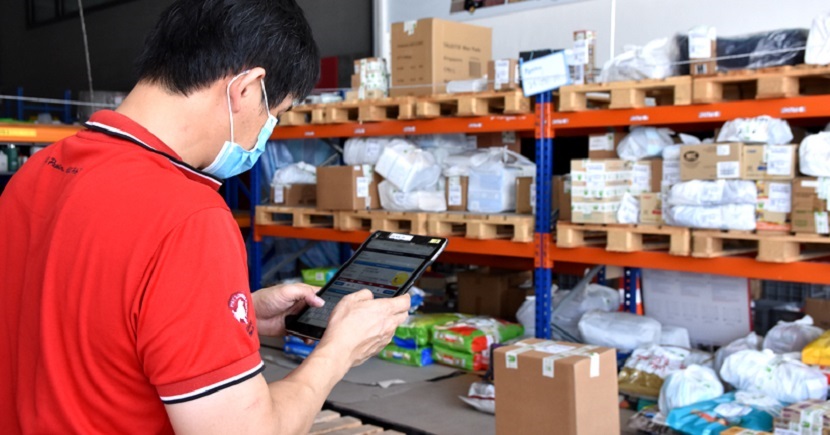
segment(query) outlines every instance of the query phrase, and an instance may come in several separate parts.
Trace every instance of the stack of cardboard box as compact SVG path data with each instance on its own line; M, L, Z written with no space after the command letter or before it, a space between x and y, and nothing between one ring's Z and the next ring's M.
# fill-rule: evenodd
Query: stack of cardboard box
M354 60L354 73L351 77L351 90L346 93L346 100L380 99L388 96L389 88L389 76L385 59L381 58L367 58Z
M593 160L571 160L571 221L577 223L616 223L618 210L625 194L639 195L644 193L659 192L662 178L662 159L655 159L633 162L617 159Z
M798 177L792 183L792 230L797 233L830 234L830 223L828 223L828 204L827 200L829 183L827 178Z

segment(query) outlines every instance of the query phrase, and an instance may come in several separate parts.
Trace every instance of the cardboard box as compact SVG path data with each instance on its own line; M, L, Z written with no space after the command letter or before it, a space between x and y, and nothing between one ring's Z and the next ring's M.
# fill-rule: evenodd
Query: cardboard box
M822 299L806 298L803 307L804 313L813 317L814 323L815 325L824 329L830 329L830 300L826 299Z
M663 225L662 208L662 194L659 192L647 192L639 195L640 207L640 215L639 220L641 224L656 225Z
M356 89L360 87L360 75L358 74L355 74L351 75L351 87L352 89Z
M830 224L828 221L828 206L826 198L819 197L819 179L810 177L799 177L792 181L792 204L791 217L792 231L798 233L821 234L830 234Z
M561 176L553 176L553 204L559 211L558 219L561 221L571 221L572 217L571 206L571 175L565 175Z
M271 203L288 206L315 206L317 197L317 188L316 184L292 184L294 185L272 187L271 194Z
M742 157L743 173L742 178L748 180L792 180L797 174L797 165L798 145L792 144L790 145L779 145L775 146L763 145L744 145Z
M445 192L447 200L447 211L467 211L468 198L467 191L468 193L469 178L466 176L453 176L447 178Z
M572 80L575 84L593 83L595 79L596 61L595 63L596 40L596 32L589 30L580 30L573 33L574 44L573 49L573 55L574 65L570 65Z
M686 145L681 147L680 176L682 181L696 180L736 179L741 178L742 166L741 162L744 144L740 143L726 143L724 144L710 144Z
M633 163L617 159L607 159L605 160L571 160L571 221L575 223L617 223L617 211L623 196L631 187L632 174L631 170Z
M618 158L616 150L618 145L625 136L626 133L610 131L610 132L599 134L589 135L588 158L592 160L597 159L613 159Z
M544 434L571 435L607 435L620 433L619 406L616 363L616 353L614 349L580 344L527 339L515 345L499 347L494 353L496 400L496 435L521 434L525 435Z
M531 193L531 188L535 187L534 178L532 177L518 177L516 180L516 214L532 214L535 208L532 199L536 196Z
M454 80L478 79L486 74L487 63L492 57L492 29L488 27L478 26L433 18L426 18L421 20L395 23L391 26L392 85L390 96L421 95L437 94L445 92L445 83Z
M487 90L503 91L515 89L519 89L519 68L517 59L499 59L497 60L492 60L488 62L488 81Z
M475 135L476 143L476 148L504 147L517 153L521 153L521 138L513 131L504 131L506 132L484 133Z
M458 273L458 311L465 314L485 315L507 320L513 321L517 310L525 300L526 292L521 286L533 278L530 271L523 272L491 270L487 268Z
M629 192L635 195L647 192L660 192L662 183L663 160L659 158L652 159L637 161L632 164L632 172L631 185Z
M789 181L784 182L768 181L756 181L758 194L756 208L756 229L768 231L790 231L790 215L792 204L792 183Z
M717 73L717 47L716 28L708 26L699 26L692 29L688 32L688 49L690 64L690 72L691 76L710 75Z
M380 208L379 198L377 186L382 178L368 165L358 166L334 166L317 168L317 208L321 210L352 210L375 209Z

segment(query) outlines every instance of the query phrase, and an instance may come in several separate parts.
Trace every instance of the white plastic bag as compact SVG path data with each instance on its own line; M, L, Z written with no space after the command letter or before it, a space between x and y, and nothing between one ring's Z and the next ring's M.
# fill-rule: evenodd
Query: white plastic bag
M658 405L661 412L666 416L673 409L690 405L699 402L713 399L720 396L724 393L724 388L717 375L711 368L695 365L691 365L685 369L674 372L665 379L660 391Z
M634 127L629 134L624 137L618 146L617 153L621 159L631 161L636 161L651 157L661 156L665 147L673 145L672 135L675 133L667 128L643 127Z
M673 185L668 196L668 205L711 206L733 204L756 204L758 194L755 181L735 180L716 180L712 181L692 180Z
M535 296L526 296L525 300L517 311L516 316L517 320L524 328L524 337L531 338L535 337L535 310L536 300Z
M304 162L299 162L284 167L277 170L274 173L271 184L273 186L283 186L297 184L316 184L316 167Z
M620 304L620 298L619 291L602 285L591 283L581 289L572 290L573 294L568 294L564 291L554 292L554 307L551 322L554 327L553 338L562 340L571 341L569 335L576 339L580 338L579 322L585 313L596 310L604 312L618 311ZM557 301L559 294L565 294L565 297Z
M469 137L462 133L458 134L447 134L425 135L413 136L409 138L419 147L429 151L435 158L438 164L444 166L446 161L452 157L476 150L475 136Z
M443 190L424 190L405 192L400 190L387 180L385 180L378 184L378 189L381 206L384 210L393 211L418 211L441 212L448 210L445 196Z
M640 206L640 200L629 192L625 192L621 201L619 209L617 211L617 223L624 224L639 224Z
M403 192L409 192L428 189L436 184L441 174L441 169L432 154L417 147L406 141L399 139L394 139L382 152L375 169L381 175Z
M758 143L772 145L782 145L791 143L794 137L787 121L764 115L754 118L739 118L726 122L722 128L717 138L718 143L731 142Z
M755 212L755 205L747 204L731 205L725 205L708 207L690 206L669 206L666 221L673 225L694 228L708 229L752 231L756 229Z
M483 77L485 78L462 80L457 80L449 81L446 86L446 93L450 94L457 93L464 93L481 92L487 89L487 77Z
M534 163L520 154L516 153L505 148L491 148L486 151L473 156L471 160L472 165L470 169L468 189L468 210L474 212L497 213L514 210L516 206L516 178L535 175L536 168Z
M814 18L806 43L805 56L805 64L824 65L830 64L830 14L825 14Z
M460 399L477 410L484 413L495 414L495 387L492 383L484 382L474 382L470 387L467 397L459 396Z
M799 149L799 161L800 171L806 175L816 177L830 177L830 132L822 132L805 137L801 143Z
M682 327L667 325L662 325L661 334L661 338L659 344L662 346L675 346L685 348L691 348L691 344L688 329Z
M579 320L578 329L584 341L589 344L616 348L624 352L633 350L639 347L653 345L660 342L661 326L657 320L651 318L630 313L616 312L591 311L587 313Z
M806 345L816 340L824 331L820 328L813 325L813 318L808 315L803 318L792 322L779 321L774 327L769 330L763 343L763 348L771 350L778 354L783 354L791 352L801 352Z
M762 349L763 337L759 336L754 332L752 332L747 336L736 340L718 349L715 354L714 365L715 371L719 373L726 358L735 353L742 350L754 350L759 351Z
M677 75L675 63L679 57L679 51L674 38L661 38L649 42L642 47L632 46L626 46L623 52L604 64L600 77L601 82L649 79L659 79Z
M365 138L350 138L345 142L343 154L343 160L346 165L375 165L378 161L383 150L391 143L391 139L386 137L369 137Z
M762 393L781 402L792 403L813 399L825 400L827 395L827 377L817 368L810 367L798 361L787 358L781 355L775 355L769 348L762 351L748 350L739 351L727 357L720 371L721 378L739 390L743 390L752 393Z

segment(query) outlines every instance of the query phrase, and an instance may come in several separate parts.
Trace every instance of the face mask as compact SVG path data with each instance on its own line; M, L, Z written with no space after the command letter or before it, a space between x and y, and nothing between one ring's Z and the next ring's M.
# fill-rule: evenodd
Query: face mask
M227 96L230 119L230 141L226 141L215 159L204 171L221 179L226 179L242 173L252 168L265 149L266 144L278 122L277 118L270 113L264 81L261 80L262 91L264 96L266 112L268 117L257 138L255 146L250 150L245 149L234 141L234 135L233 118L229 91L232 83L249 71L245 71L232 79L229 83L227 89Z

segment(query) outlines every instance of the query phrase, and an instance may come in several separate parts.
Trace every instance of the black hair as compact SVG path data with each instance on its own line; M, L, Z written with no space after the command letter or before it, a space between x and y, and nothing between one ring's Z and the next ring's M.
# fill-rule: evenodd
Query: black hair
M310 93L318 79L320 66L319 51L303 12L294 0L177 0L164 11L155 27L147 37L143 52L138 62L138 80L160 84L173 93L188 95L230 75L234 75L253 67L262 67L266 70L265 83L270 106L275 107L289 95L299 100Z

